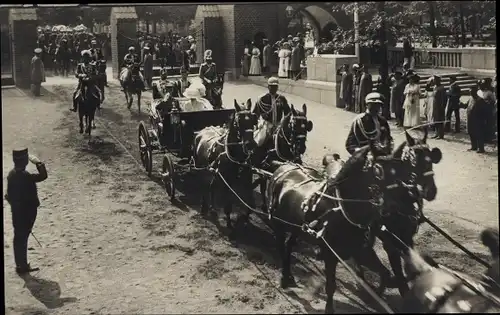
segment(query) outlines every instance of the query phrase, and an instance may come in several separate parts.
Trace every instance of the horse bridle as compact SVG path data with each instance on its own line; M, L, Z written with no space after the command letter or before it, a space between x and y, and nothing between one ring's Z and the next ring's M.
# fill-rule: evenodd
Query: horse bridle
M236 142L228 142L228 135L229 131L225 135L225 141L224 145L226 148L226 153L228 157L232 162L237 163L239 163L232 157L226 147L238 145L242 147L243 152L247 158L248 159L251 155L253 151L254 150L251 150L247 149L247 145L245 141L244 141L240 131L240 124L239 120L242 113L240 112L241 113L236 113L232 124L234 128L235 126L236 132L236 136L242 141ZM248 129L244 131L247 132L253 132L253 129ZM245 115L245 119L250 119L250 117L246 116Z
M306 138L306 135L296 135L294 126L300 121L304 121L304 119L307 124L307 117L301 116L290 114L291 115L288 126L290 126L290 138L287 137L284 126L280 124L278 128L274 134L275 151L277 155L281 160L285 161L288 160L282 156L284 155L280 152L278 144L279 137L283 138L290 149L290 152L295 159L298 159L297 152L297 140Z

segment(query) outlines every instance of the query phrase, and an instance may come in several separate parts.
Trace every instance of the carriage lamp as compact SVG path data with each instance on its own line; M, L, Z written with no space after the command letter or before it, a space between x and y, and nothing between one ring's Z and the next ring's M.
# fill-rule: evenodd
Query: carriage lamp
M294 10L292 6L290 5L288 5L285 10L286 14L286 15L288 18L292 18L293 16Z

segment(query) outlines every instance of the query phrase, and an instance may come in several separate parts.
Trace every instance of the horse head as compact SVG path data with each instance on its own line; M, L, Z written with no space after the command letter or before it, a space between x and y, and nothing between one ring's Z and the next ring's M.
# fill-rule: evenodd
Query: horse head
M248 155L255 148L256 144L253 137L253 133L254 129L257 124L257 116L251 112L251 105L252 107L251 99L248 99L246 103L240 106L236 100L234 100L235 114L231 118L231 122L229 126L229 133L235 135L236 139L233 139L242 144L242 148L244 153Z
M411 171L411 176L410 183L418 186L420 196L429 201L435 200L437 193L437 187L434 178L433 164L438 164L442 158L442 151L438 148L430 148L426 142L428 133L428 128L424 128L424 137L421 139L415 139L405 130L406 141L395 150L393 154L394 158L401 159Z
M292 103L290 114L284 117L280 123L280 125L276 132L277 134L277 141L284 139L287 148L291 155L290 161L299 159L301 155L305 153L306 147L307 133L311 131L313 127L313 123L309 120L307 120L307 108L306 104L303 104L302 111L296 110ZM280 148L277 142L275 150L280 154ZM281 154L279 155L287 156L282 154Z
M385 155L371 142L366 146L355 152L343 165L338 155L333 155L331 159L324 158L325 169L328 176L327 183L326 192L330 194L337 195L343 205L345 212L357 218L355 220L361 225L366 226L383 215L386 210L385 204L387 200L393 198L394 191L399 187L399 179L403 171L403 164L401 160L395 159L391 156ZM372 211L374 207L377 211ZM370 207L369 211L366 206ZM349 201L341 201L345 199Z
M129 68L130 71L132 76L134 77L139 76L140 70L140 65L138 63L134 63L130 65Z

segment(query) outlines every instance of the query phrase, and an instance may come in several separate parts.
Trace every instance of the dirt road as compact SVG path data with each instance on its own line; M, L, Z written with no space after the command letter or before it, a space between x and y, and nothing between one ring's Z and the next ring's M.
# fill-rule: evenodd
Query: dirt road
M171 205L161 185L147 177L138 162L137 125L140 120L148 121L146 114L138 115L135 104L130 113L116 83L112 83L95 131L100 143L90 146L78 132L76 114L68 111L74 81L63 80L47 88L43 97L34 99L15 89L3 90L3 140L4 180L11 165L11 150L25 145L46 162L50 177L38 187L42 202L34 231L43 248L30 238L29 260L42 270L25 282L15 275L12 253L12 232L10 211L4 211L5 288L7 314L13 314L124 313L321 313L324 307L322 264L299 253L294 271L302 288L284 292L279 287L279 262L271 233L255 218L246 233L247 237L231 242L225 229L199 217L199 191L204 179L198 173L186 174L180 188L179 202ZM459 141L430 141L443 150L443 161L435 168L439 190L438 200L425 206L427 215L471 249L485 257L486 253L476 239L482 226L497 224L498 218L497 154L490 147L487 156L464 152L468 145ZM308 140L307 163L317 166L323 153L336 151L345 157L343 146L352 114L308 101L310 119L316 124ZM424 251L430 251L439 261L459 270L474 274L481 272L482 268L459 253L439 235L423 225L417 239L417 246ZM335 297L338 311L342 313L368 312L366 305L373 305L356 287L349 274L339 266L339 290ZM251 85L227 83L224 88L224 104L232 104L235 97L241 102L250 97L254 100L264 92L263 88ZM387 295L392 304L397 306L397 294L391 290ZM290 96L291 103L300 106L306 101ZM395 135L397 144L403 140L403 135Z

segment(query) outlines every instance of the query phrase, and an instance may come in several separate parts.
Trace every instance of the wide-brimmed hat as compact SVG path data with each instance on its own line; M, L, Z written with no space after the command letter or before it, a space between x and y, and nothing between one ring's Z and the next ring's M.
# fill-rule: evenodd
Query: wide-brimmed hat
M352 69L359 69L359 65L357 64L353 64L352 67Z
M279 81L278 78L274 77L270 77L267 82L268 84L268 86L277 86L279 85Z
M26 147L25 149L19 150L13 150L13 160L14 164L18 164L27 163L29 159L28 149Z
M184 93L183 93L185 97L190 98L201 98L205 96L206 92L206 88L202 85L192 85L186 89Z
M205 51L204 55L204 59L207 60L211 60L212 58L212 50L209 49Z
M146 45L143 49L146 51L149 51L151 49L147 46Z
M37 54L38 54L42 53L42 49L40 48L36 48L35 50L34 48L34 53Z
M294 37L292 41L295 42L299 42L300 40L300 38L298 37Z
M368 104L378 104L383 105L385 101L385 97L381 94L377 92L370 92L365 98L365 103Z
M82 52L81 50L81 55L82 57L86 55L90 57L91 56L91 52L88 50L83 50Z
M97 42L94 38L94 40L91 40L91 44L97 44Z
M135 50L135 47L134 46L130 46L128 49L128 51Z

